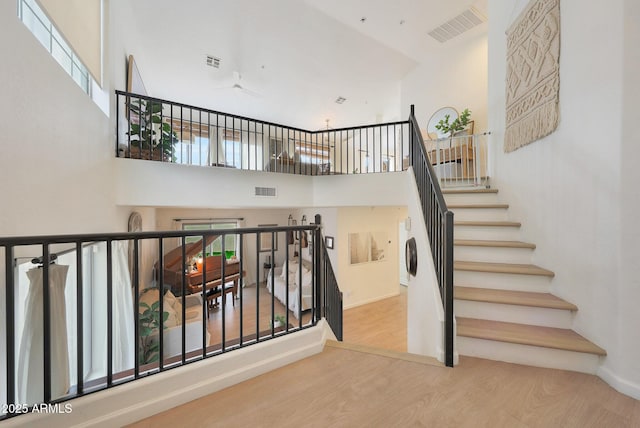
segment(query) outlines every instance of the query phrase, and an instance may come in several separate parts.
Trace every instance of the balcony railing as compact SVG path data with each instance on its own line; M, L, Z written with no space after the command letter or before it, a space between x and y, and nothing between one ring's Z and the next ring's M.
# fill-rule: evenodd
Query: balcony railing
M403 121L336 129L325 129L312 131L140 95L117 91L117 130L116 155L122 157L192 165L307 175L358 174L402 171L408 167L409 145L409 132L408 121Z
M25 412L24 406L58 403L150 375L312 327L327 311L332 314L331 326L340 338L342 327L336 323L337 295L341 296L334 277L324 273L332 270L327 256L321 257L323 250L319 215L315 224L295 226L27 237L0 238L5 272L5 319L6 369L0 389L0 403L7 412L0 415L0 420ZM248 276L255 279L255 285L245 283ZM325 296L332 296L328 307L324 302ZM312 240L301 239L306 234L314 235ZM265 266L265 254L271 262Z

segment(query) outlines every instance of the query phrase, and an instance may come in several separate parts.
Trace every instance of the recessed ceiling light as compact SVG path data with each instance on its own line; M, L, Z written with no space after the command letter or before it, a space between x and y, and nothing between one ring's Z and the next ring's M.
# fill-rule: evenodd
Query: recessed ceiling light
M341 96L340 96L334 101L338 104L343 104L346 100L347 99Z

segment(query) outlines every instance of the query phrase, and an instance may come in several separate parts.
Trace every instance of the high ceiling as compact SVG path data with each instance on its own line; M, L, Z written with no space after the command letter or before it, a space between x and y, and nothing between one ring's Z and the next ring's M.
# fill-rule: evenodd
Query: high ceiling
M427 36L427 32L473 5L482 11L486 10L485 0L450 0L446 2L434 0L184 0L137 0L130 3L135 17L139 51L133 53L148 91L152 96L310 129L321 129L328 118L332 127L346 126L399 119L400 81L408 72L429 59L429 54L445 46ZM219 70L206 65L207 54L221 59ZM230 88L236 82L258 95ZM334 102L339 96L347 99L342 105ZM234 71L242 77L238 83L234 78Z

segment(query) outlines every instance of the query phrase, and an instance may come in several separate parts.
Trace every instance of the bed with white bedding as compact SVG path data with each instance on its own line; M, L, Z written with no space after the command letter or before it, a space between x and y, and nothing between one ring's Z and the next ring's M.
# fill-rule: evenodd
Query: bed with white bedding
M300 318L300 313L312 308L313 298L313 281L312 266L310 262L303 260L301 265L295 260L290 260L288 264L288 269L285 269L286 266L278 266L269 271L267 278L267 288L283 305L287 306L287 270L288 272L288 306L296 318ZM303 291L300 297L300 290ZM302 281L299 280L302 276Z

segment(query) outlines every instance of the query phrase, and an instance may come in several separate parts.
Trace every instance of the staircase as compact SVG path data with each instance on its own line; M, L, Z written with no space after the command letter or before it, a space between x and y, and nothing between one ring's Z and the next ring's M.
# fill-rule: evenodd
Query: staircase
M457 332L456 348L459 354L536 366L594 373L598 367L600 358L606 355L606 351L570 329L578 307L548 292L555 273L531 263L535 243L520 241L520 223L510 220L508 213L509 206L498 199L498 189L453 189L443 191L448 206L454 213L454 291Z

